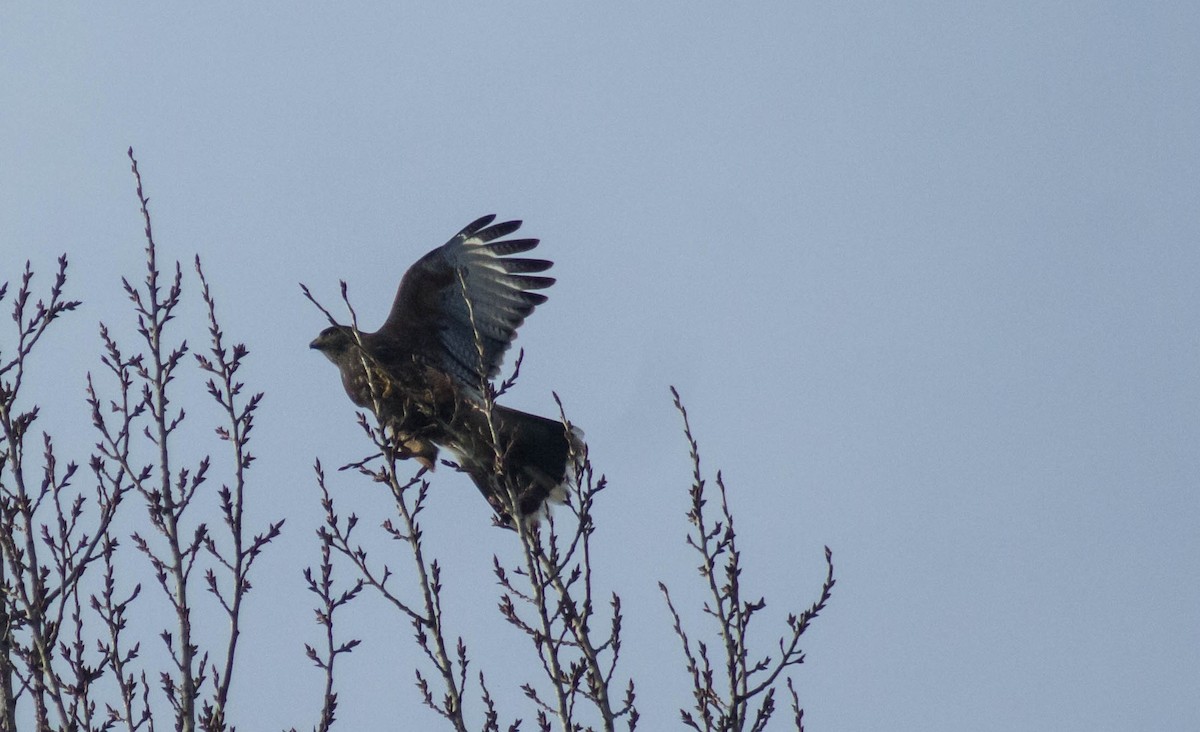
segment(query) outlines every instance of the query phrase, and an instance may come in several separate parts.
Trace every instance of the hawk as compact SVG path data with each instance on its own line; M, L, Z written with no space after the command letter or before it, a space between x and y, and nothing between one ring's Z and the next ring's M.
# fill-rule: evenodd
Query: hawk
M538 274L552 267L551 261L509 256L533 250L538 239L503 239L520 228L521 221L494 223L494 214L473 221L444 244L419 259L403 277L387 320L376 332L362 332L341 324L326 328L310 343L338 367L344 388L355 405L377 411L393 433L398 452L432 470L442 447L452 452L505 525L511 526L513 501L521 515L536 514L549 498L563 499L572 470L572 453L581 448L581 433L561 422L493 404L489 420L487 392L520 325L547 296L534 291L549 287L556 280Z

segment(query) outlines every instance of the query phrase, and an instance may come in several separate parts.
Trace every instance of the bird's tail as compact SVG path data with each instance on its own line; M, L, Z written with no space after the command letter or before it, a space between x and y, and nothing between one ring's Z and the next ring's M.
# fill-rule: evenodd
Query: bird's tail
M537 513L549 501L562 502L571 483L575 480L574 458L583 448L582 431L558 421L496 405L493 409L493 417L503 469L499 475L493 468L496 461L477 458L469 472L474 482L506 524L511 521L508 508L507 487L511 486L516 497L520 514L527 516Z

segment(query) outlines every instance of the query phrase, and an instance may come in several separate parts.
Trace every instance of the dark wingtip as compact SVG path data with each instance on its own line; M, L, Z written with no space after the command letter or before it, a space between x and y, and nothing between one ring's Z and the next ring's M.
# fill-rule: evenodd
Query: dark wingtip
M469 236L474 234L490 224L496 218L496 214L487 214L470 223L459 232L459 236Z
M473 235L485 242L491 241L508 235L518 230L521 226L523 222L520 220L509 220L489 226L486 230L476 230Z
M523 290L531 290L544 289L550 287L556 282L556 278L550 277L530 275L511 275L509 279L518 285Z

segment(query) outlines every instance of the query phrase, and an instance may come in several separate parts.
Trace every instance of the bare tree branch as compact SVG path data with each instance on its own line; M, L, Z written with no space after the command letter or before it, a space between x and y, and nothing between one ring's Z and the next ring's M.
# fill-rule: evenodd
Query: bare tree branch
M693 710L680 709L682 722L691 729L708 732L764 731L775 710L775 685L784 670L805 661L798 643L814 618L826 607L835 583L830 549L825 547L827 573L818 600L803 613L787 617L789 633L778 640L779 657L764 656L752 662L749 647L749 632L753 617L767 606L764 598L746 601L741 582L741 557L726 487L719 471L715 481L720 514L714 522L706 512L711 495L701 470L699 449L679 393L671 387L674 403L682 418L693 469L691 504L687 516L693 530L686 536L686 543L702 557L698 569L712 599L703 605L703 612L713 620L723 659L719 667L715 668L706 642L693 642L664 582L658 583L673 619L673 628L681 643L686 670L693 684ZM796 723L800 727L802 716L793 688L792 694Z

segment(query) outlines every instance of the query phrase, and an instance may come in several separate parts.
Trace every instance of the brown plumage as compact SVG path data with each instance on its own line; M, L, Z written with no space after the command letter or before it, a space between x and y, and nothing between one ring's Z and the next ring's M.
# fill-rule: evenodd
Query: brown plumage
M422 257L404 274L388 319L378 331L357 333L347 326L337 325L324 329L310 345L325 354L339 369L346 392L356 405L371 410L377 401L381 415L391 426L402 452L430 468L436 464L439 446L451 450L505 524L510 522L507 495L509 487L516 493L520 514L533 514L570 479L570 453L579 447L579 433L553 420L496 405L490 423L484 411L486 385L497 375L503 357L524 320L547 297L534 291L553 285L553 278L537 275L553 266L549 260L509 257L535 248L538 239L501 239L520 228L520 220L492 224L495 216L485 216L470 224L443 245Z

